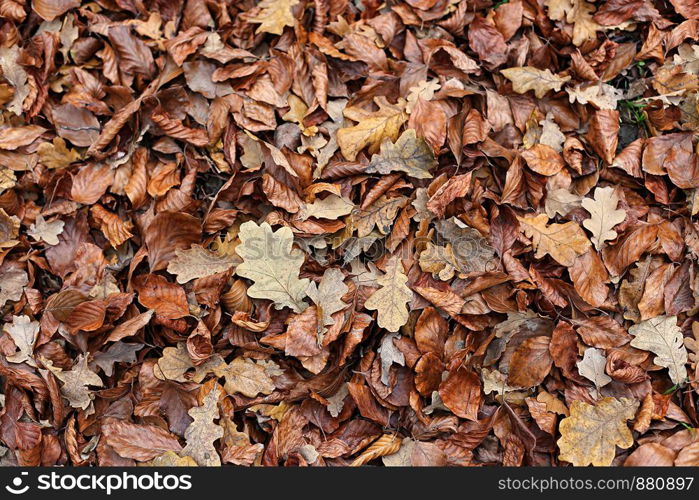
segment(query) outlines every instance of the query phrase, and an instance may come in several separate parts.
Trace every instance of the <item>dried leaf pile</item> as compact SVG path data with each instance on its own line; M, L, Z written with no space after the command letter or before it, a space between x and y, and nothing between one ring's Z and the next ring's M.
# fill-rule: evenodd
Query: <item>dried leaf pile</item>
M0 384L0 463L27 465L331 465L699 465L698 425L699 303L699 155L699 0L310 0L96 0L0 0Z

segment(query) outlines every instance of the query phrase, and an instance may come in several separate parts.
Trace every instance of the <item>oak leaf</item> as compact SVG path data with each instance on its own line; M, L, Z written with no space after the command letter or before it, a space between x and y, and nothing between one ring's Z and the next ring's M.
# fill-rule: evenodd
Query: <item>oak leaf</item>
M576 466L608 466L612 464L616 453L617 446L623 449L631 447L634 442L633 436L626 423L627 420L633 419L639 405L638 401L625 398L617 399L608 397L601 400L594 406L581 401L574 401L570 408L570 416L562 420L559 426L561 437L557 442L560 451L559 459L571 463Z
M688 354L684 344L682 332L677 323L677 316L658 316L642 322L629 328L629 333L635 337L629 344L635 348L653 352L656 356L653 361L657 365L668 368L670 378L674 384L683 384L687 377L686 365L688 361Z
M201 406L192 408L188 412L192 419L184 434L186 445L182 450L181 454L192 457L199 466L221 466L220 458L213 443L224 436L224 429L213 421L219 418L218 400L220 391L217 384L205 396Z
M501 73L512 82L513 90L518 93L523 94L531 90L533 90L537 98L543 98L550 90L559 91L564 83L570 80L570 76L561 77L552 73L549 69L541 70L532 66L526 66L522 67L514 67L501 70Z
M626 217L626 212L622 209L617 208L619 200L613 187L595 188L594 198L583 198L582 205L592 216L582 222L583 226L593 233L591 240L597 250L601 250L604 245L605 241L615 239L617 234L613 229L616 225L624 221Z
M299 0L263 0L256 6L261 10L256 16L248 19L248 22L261 25L256 29L256 33L268 33L277 35L281 35L286 26L294 27L294 17L292 12L292 8L299 3Z
M252 280L254 284L248 288L247 293L250 297L273 300L276 309L287 307L298 313L302 311L308 305L303 301L309 282L307 278L299 279L298 275L304 260L303 252L292 248L294 239L291 229L287 227L283 227L274 232L269 224L265 222L259 225L252 221L248 221L240 226L239 236L241 241L235 250L244 261L236 269L236 275Z
M406 286L408 279L404 273L403 266L399 256L394 256L389 261L386 267L386 273L377 279L380 288L373 293L365 303L365 307L370 310L378 310L377 321L379 326L395 333L408 321L409 313L406 305L412 298L413 294L410 288Z
M25 362L32 366L36 366L33 356L34 347L39 331L39 322L33 321L26 315L20 316L13 316L11 324L5 324L5 331L9 334L19 351L7 356L6 359L13 363L21 363Z
M424 139L417 137L414 129L407 129L393 145L390 140L385 140L381 145L380 153L372 156L371 162L365 171L371 173L387 174L398 171L407 173L409 176L420 179L433 177L429 170L436 167L437 163L432 149Z
M167 270L168 272L177 276L177 282L183 284L198 278L202 278L226 271L240 261L237 255L229 255L212 252L199 245L194 244L188 249L177 249L175 252L175 258L168 263Z
M400 128L408 118L405 108L405 100L400 100L397 105L389 103L385 97L376 97L375 102L379 106L379 110L372 112L356 107L348 107L343 111L346 117L359 123L351 127L342 128L337 131L337 142L345 158L350 161L354 161L361 150L367 146L370 153L376 153L385 139L395 141L398 137Z
M61 393L69 402L71 407L85 410L91 405L94 395L87 386L103 387L103 383L100 377L89 368L86 355L79 355L71 370L65 371L58 367L54 367L52 362L47 359L41 357L41 361L48 371L52 372L63 384L61 388Z
M60 220L55 220L47 223L42 215L38 215L35 221L27 231L27 234L37 241L43 241L50 245L57 245L59 242L58 235L63 232L64 222Z
M531 239L536 252L535 257L540 259L548 254L561 265L572 266L577 256L586 252L590 245L589 241L582 230L575 222L571 221L564 224L552 224L547 227L548 217L544 214L540 214L534 217L517 217L521 224L521 230Z

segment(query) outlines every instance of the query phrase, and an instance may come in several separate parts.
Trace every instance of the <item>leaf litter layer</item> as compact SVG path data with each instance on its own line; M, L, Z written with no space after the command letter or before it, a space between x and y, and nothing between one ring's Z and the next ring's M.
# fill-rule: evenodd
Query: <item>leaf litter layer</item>
M697 398L699 209L699 3L695 0L502 0L334 0L149 1L0 0L0 385L0 463L14 465L262 465L266 466L699 465Z

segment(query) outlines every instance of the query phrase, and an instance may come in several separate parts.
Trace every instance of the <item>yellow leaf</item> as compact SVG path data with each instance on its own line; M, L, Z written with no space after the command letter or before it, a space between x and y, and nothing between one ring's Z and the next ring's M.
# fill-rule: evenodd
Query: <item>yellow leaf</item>
M546 0L545 4L548 8L549 12L549 16L552 20L565 21L573 26L573 41L574 45L578 46L582 45L585 41L595 39L597 30L604 28L593 20L592 14L596 8L583 0Z
M512 82L513 90L518 93L523 94L530 90L533 90L537 98L543 98L545 94L551 90L559 91L564 83L570 80L570 76L561 77L552 73L549 69L541 70L535 67L528 66L522 67L514 67L501 70L501 73Z
M396 435L388 434L384 434L375 441L352 462L351 466L355 467L363 465L374 459L398 452L401 446L402 439Z
M258 226L254 221L248 221L240 226L240 237L241 243L236 247L236 251L243 259L243 263L237 267L236 272L239 276L253 280L254 284L246 290L249 297L273 300L277 309L288 307L298 313L305 309L307 305L303 300L306 295L309 279L299 279L298 275L304 260L303 252L292 248L294 239L291 229L287 227L283 227L274 232L269 224L265 222Z
M181 457L175 452L170 450L148 462L145 462L138 465L153 467L196 467L197 464L192 457L187 456Z
M52 169L66 168L72 163L81 159L81 155L76 150L67 148L65 141L61 138L56 136L51 143L43 143L38 146L37 150L39 157L39 162L47 168Z
M265 32L278 35L282 34L285 27L288 26L293 27L295 20L292 13L292 8L299 3L299 0L263 0L257 5L261 10L257 16L249 19L250 23L260 24L255 33Z
M3 166L0 166L0 194L2 194L5 190L13 188L16 184L16 177L13 171Z
M400 128L409 116L405 112L405 101L401 100L395 105L388 102L384 96L375 98L375 102L379 106L379 110L374 112L368 112L360 108L351 107L345 108L344 113L346 117L359 123L354 126L340 129L337 133L337 141L345 158L350 161L354 161L361 150L367 146L370 153L376 153L384 139L395 141L398 136Z
M402 263L399 256L393 256L387 265L386 273L376 280L381 287L373 293L365 303L366 309L379 311L377 321L380 327L392 332L396 332L407 322L409 315L406 305L412 298L413 294L410 288L406 286L408 279L404 272Z
M561 437L557 442L560 452L559 459L571 463L576 466L607 466L611 465L616 453L616 446L625 449L631 447L635 441L625 421L633 418L639 405L638 401L624 398L618 399L607 397L598 402L595 406L579 401L573 401L570 410L570 416L562 420L559 427Z
M572 266L577 256L583 254L590 247L590 243L582 229L573 221L562 224L552 224L547 227L548 217L544 214L540 214L534 217L517 217L522 225L521 229L525 232L526 236L532 239L533 246L536 250L535 258L541 258L548 254L560 264L568 267Z

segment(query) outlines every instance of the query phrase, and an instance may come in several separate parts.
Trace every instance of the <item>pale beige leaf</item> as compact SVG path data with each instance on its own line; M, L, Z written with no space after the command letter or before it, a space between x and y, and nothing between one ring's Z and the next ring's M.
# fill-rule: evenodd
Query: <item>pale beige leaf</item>
M204 398L202 406L192 408L187 412L193 419L185 431L184 436L187 443L180 454L192 457L199 466L221 466L220 458L213 443L224 436L224 429L213 421L219 418L218 402L220 390L216 384Z
M263 364L254 361L248 358L238 357L231 362L226 368L221 369L219 376L224 376L226 381L224 388L228 394L240 393L248 397L255 397L259 394L267 395L273 392L275 388L274 384Z
M425 178L432 178L432 174L428 171L438 165L432 149L424 139L417 137L414 129L407 129L393 145L390 140L385 140L381 145L380 154L373 155L366 172L373 173L387 174L398 171L407 173L409 176L420 179Z
M305 220L311 217L326 219L335 220L342 216L350 214L354 208L354 204L342 197L334 194L330 194L322 199L317 199L312 203L304 205L298 213L299 219Z
M325 270L319 285L316 285L314 281L309 284L308 295L316 305L321 314L321 324L324 332L327 331L327 326L334 324L332 316L333 314L346 308L347 304L340 299L348 292L349 288L344 283L345 276L339 268L330 268Z
M86 355L80 354L70 371L64 371L58 367L54 367L52 362L45 358L41 358L42 364L50 371L62 382L61 393L69 402L71 407L86 410L90 405L95 396L88 386L103 387L103 383L100 377L89 368Z
M64 222L58 219L47 223L42 215L38 215L35 221L27 231L27 234L37 241L43 241L49 245L57 245L59 242L58 236L63 232Z
M185 342L179 342L176 347L166 347L163 351L162 356L154 367L154 375L161 380L170 380L180 382L186 382L187 380L183 375L189 370L195 366L187 351Z
M631 347L653 352L656 356L653 361L656 365L668 368L670 378L674 384L682 384L687 378L687 372L686 365L688 361L688 354L684 343L681 329L677 324L677 317L664 315L649 319L629 328L629 333L635 337L630 343Z
M573 193L568 189L559 188L547 192L545 200L545 211L547 216L552 219L557 215L565 216L574 209L581 206L582 198L578 195Z
M298 275L304 260L303 252L297 249L293 249L293 233L289 227L283 227L274 232L269 224L265 222L259 225L252 221L248 221L240 226L239 235L241 242L236 248L236 252L243 258L243 263L237 267L236 273L240 276L251 280L255 283L246 291L250 297L273 300L276 308L290 307L294 312L300 313L308 305L303 301L309 282L307 278L299 279Z
M19 351L13 354L6 356L7 361L14 363L21 363L26 362L31 366L36 366L33 356L34 342L35 344L39 331L39 322L33 321L26 315L12 317L12 323L6 324L4 328L12 339Z
M590 347L586 349L582 360L578 361L576 364L581 375L594 383L597 388L600 388L610 383L612 380L605 372L606 362L607 360L603 350Z
M595 188L594 198L584 198L581 205L591 214L590 218L583 221L583 226L594 234L591 239L597 250L601 250L606 240L613 240L618 235L613 229L614 226L624 221L627 213L622 209L617 209L619 199L613 187Z
M168 272L177 276L177 282L183 284L195 279L209 276L226 271L241 261L237 255L229 255L214 253L196 244L187 249L175 249L176 257L170 261L167 267Z
M592 104L595 108L600 109L614 110L617 109L617 103L622 98L623 92L610 85L600 82L600 83L588 85L577 85L573 88L569 87L565 89L569 96L569 100L571 104L577 102L584 104Z
M409 313L406 304L412 299L413 293L407 285L408 277L404 274L403 265L399 256L393 256L386 266L386 273L376 280L380 286L365 303L366 309L378 311L377 321L379 326L395 333L408 321Z
M518 93L523 94L531 90L533 90L537 98L543 98L550 90L559 91L564 83L570 80L570 76L561 77L552 73L549 69L541 70L532 66L526 66L522 67L514 67L501 70L501 73L512 82L513 90Z

